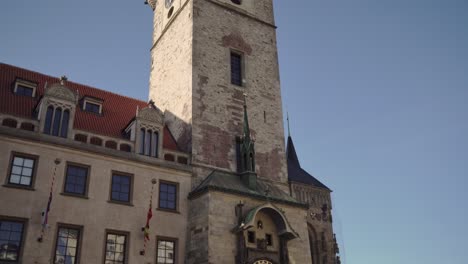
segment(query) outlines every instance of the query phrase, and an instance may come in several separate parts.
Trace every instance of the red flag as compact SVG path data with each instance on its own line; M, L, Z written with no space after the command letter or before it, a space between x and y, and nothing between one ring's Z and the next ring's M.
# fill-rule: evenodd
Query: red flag
M149 241L150 240L149 231L150 226L149 228L150 219L152 218L152 203L150 200L150 204L149 209L147 215L147 219L145 228L144 233L145 241Z

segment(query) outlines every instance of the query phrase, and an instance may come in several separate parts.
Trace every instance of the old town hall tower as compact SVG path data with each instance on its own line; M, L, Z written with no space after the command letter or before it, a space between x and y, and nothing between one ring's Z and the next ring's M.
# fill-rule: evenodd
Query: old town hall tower
M192 190L189 196L189 217L186 256L186 263L334 263L337 249L331 226L331 213L330 190L306 172L300 168L291 138L288 138L288 154L284 145L283 119L275 25L272 0L176 0L156 1L148 1L154 12L154 29L151 53L150 97L165 114L165 119L178 144L191 155L191 163L193 171Z
M273 0L146 0L154 13L148 102L135 99L72 81L64 76L59 78L0 62L0 217L0 263L73 264L85 263L174 264L340 264L339 250L332 226L331 190L302 168L291 137L285 138L284 130Z

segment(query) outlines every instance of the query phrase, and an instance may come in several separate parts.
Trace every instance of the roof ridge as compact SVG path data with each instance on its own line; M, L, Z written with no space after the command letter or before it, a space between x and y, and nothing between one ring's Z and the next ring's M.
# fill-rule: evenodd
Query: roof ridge
M123 95L113 92L99 88L86 84L76 82L72 81L66 81L75 85L83 86L87 88L96 90L113 95L124 98L140 102L146 104L147 102L140 99L134 98L129 96ZM10 67L36 74L59 80L61 78L47 74L21 67L1 62L0 61L0 66L3 65L7 67Z

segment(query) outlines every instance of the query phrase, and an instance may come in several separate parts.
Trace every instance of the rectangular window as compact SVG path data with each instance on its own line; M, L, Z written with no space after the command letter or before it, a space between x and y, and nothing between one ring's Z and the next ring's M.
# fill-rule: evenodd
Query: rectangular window
M37 158L32 156L19 154L14 154L12 160L9 178L8 183L15 185L31 187L33 182L33 178L35 170L35 165Z
M160 182L159 191L159 208L161 209L174 210L174 212L177 208L177 184L173 183L164 182Z
M69 194L82 195L86 195L87 188L88 172L88 167L68 164L67 167L66 171L65 186L64 192Z
M269 246L273 246L273 239L271 234L266 234L266 245Z
M73 264L78 263L77 261L79 249L79 245L81 232L80 228L62 227L59 226L58 230L54 258L54 264Z
M247 238L249 243L255 243L256 237L255 232L253 231L248 231L247 234Z
M16 88L16 94L19 95L31 97L33 97L34 89L34 88L29 87L19 84L18 84Z
M234 52L231 52L231 83L238 86L242 86L242 78L243 80L242 71L242 55L239 54Z
M126 257L127 239L127 235L123 234L113 233L110 232L106 234L105 260L105 264L121 264L126 263Z
M36 89L37 85L36 83L30 82L25 80L17 79L14 86L14 93L17 95L31 97L35 97Z
M11 262L19 262L21 249L22 249L22 245L24 228L24 222L9 220L0 220L0 262L3 263L2 261Z
M164 238L158 238L157 243L157 264L174 264L176 259L175 257L176 251L177 241L176 239Z
M97 114L100 114L101 112L101 105L94 103L90 103L92 102L85 101L85 111L90 112Z
M131 176L127 175L123 175L114 173L112 176L111 191L111 200L113 201L130 203L131 187Z

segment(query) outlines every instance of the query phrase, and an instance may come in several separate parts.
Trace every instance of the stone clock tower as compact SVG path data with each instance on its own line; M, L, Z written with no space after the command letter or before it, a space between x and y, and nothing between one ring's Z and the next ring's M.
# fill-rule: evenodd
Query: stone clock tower
M170 0L164 1L160 0L153 3L155 8L153 46L151 50L152 62L150 85L150 98L164 111L173 133L180 146L187 146L192 155L192 165L197 169L197 177L204 178L204 169L217 168L236 172L236 138L242 131L244 93L248 95L247 102L253 137L256 141L256 169L258 176L272 181L286 183L287 175L285 155L283 125L275 26L274 21L272 0ZM232 80L232 59L238 59L240 67L237 82Z
M165 121L181 149L190 154L193 174L192 188L188 197L189 205L185 259L177 263L199 264L218 263L253 264L281 264L296 263L333 264L335 259L333 247L329 198L330 190L301 169L295 153L289 147L287 157L284 144L283 119L275 25L272 0L149 0L148 4L154 9L154 23L153 44L151 50L150 98L164 112Z

